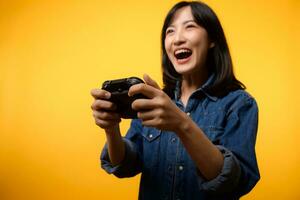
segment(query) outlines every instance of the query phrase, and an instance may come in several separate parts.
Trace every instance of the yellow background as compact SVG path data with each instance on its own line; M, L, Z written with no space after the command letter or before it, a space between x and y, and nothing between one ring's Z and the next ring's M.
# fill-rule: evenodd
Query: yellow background
M104 80L132 76L142 76L145 72L161 83L160 64L160 32L164 18L167 12L176 1L155 0L147 1L110 1L88 0L82 1L68 0L16 0L8 1L0 0L0 7L0 196L0 200L79 199L137 199L139 177L128 179L119 179L108 175L100 169L98 157L105 141L104 133L94 123L90 106L92 102L90 90L101 85ZM232 54L237 77L248 86L248 91L256 98L260 109L259 129L256 149L262 178L253 191L242 199L246 200L285 199L293 200L300 199L299 185L300 173L299 96L299 51L299 19L300 4L298 0L271 0L267 1L253 0L207 0L206 2L216 11L224 27ZM123 120L122 126L123 134L128 127L129 121Z

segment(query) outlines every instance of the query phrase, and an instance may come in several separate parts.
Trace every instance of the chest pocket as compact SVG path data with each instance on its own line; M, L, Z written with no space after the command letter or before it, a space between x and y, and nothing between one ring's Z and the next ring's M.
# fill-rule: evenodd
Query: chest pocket
M143 171L146 172L146 171L150 172L152 170L153 172L153 168L157 167L159 160L159 153L161 134L162 134L160 130L153 128L148 127L144 127L142 132L143 142Z
M153 128L145 127L144 128L144 129L142 133L142 135L145 141L146 140L147 142L151 142L155 140L161 135L161 131Z

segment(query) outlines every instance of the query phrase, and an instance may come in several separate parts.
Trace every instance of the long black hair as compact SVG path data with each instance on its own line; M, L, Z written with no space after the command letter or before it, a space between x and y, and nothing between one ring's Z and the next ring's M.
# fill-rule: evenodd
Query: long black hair
M207 31L209 39L214 43L214 48L209 49L207 57L206 65L208 68L209 74L215 74L212 84L205 88L208 93L215 96L222 96L227 94L228 92L239 89L245 89L246 87L241 82L237 80L234 74L232 61L229 50L226 40L224 32L220 22L218 18L214 12L209 6L202 2L196 1L189 2L183 1L174 5L167 15L164 22L161 35L162 63L164 90L170 97L174 97L174 90L176 86L176 82L181 80L181 75L176 72L173 65L169 59L166 51L164 42L166 35L166 30L172 22L174 16L177 10L184 7L189 6L191 7L193 17L196 23Z

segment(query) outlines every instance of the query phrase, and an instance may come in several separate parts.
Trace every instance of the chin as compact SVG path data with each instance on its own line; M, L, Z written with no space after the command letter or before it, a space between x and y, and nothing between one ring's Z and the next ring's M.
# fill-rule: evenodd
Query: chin
M178 65L180 66L176 65L178 66L174 65L176 66L173 65L175 69L176 72L181 75L189 75L195 73L196 70L194 69L196 68L190 65Z

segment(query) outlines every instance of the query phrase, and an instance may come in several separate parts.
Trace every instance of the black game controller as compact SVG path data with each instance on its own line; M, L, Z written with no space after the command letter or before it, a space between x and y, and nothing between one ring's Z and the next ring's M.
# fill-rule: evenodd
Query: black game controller
M136 84L143 83L145 82L139 78L135 77L131 77L129 78L117 79L113 80L109 80L105 81L102 85L102 89L107 91L111 93L111 96L109 100L110 101L116 104L117 108L116 112L120 114L121 118L129 119L130 118L137 118L137 112L132 109L131 105L134 100L142 98L147 98L147 97L141 94L137 94L132 96L128 96L128 91L130 87Z

